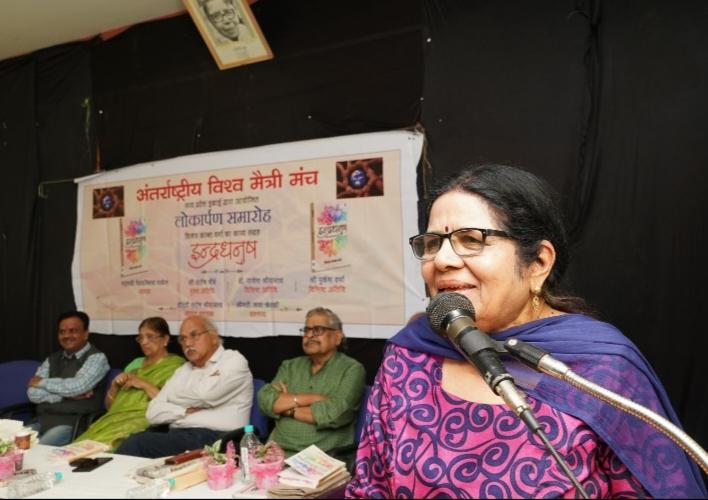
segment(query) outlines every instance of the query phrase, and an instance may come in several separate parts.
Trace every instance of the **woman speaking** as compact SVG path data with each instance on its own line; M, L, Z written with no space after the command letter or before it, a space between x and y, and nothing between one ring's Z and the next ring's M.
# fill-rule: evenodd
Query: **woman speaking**
M448 291L464 295L474 306L477 327L499 341L514 337L548 351L580 375L678 422L661 383L638 349L613 326L591 318L582 300L562 292L561 279L568 265L568 248L561 217L549 186L531 173L509 166L487 165L463 172L435 192L428 210L427 232L410 238L411 250L421 262L421 272L431 297ZM475 366L465 361L450 342L433 331L426 317L414 321L389 340L367 406L368 413L357 456L354 475L346 490L347 497L388 498L520 498L579 497L579 492L542 443L489 388ZM511 363L509 367L546 435L590 497L706 497L699 471L680 448L645 423L579 392L569 385Z

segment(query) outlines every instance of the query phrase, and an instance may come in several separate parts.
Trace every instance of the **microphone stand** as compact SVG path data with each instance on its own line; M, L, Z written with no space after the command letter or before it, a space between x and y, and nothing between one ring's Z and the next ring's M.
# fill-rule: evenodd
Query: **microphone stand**
M665 435L680 447L708 474L708 453L694 440L681 429L665 418L649 409L582 377L575 373L564 363L554 358L547 352L517 339L509 339L503 343L505 351L528 366L536 370L568 383L582 391L600 400L609 404L615 408L638 418Z

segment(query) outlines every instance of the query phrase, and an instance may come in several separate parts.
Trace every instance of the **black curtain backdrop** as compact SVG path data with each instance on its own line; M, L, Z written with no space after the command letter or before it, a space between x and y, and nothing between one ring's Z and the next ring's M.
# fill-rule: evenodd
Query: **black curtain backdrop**
M276 59L220 72L188 15L137 25L111 40L69 44L0 63L0 165L6 180L0 188L0 308L7 321L0 325L0 360L43 357L56 348L55 317L74 305L70 271L75 231L76 189L71 182L44 185L47 198L37 196L38 183L88 175L98 168L109 169L182 155L346 134L423 126L428 140L417 180L422 196L433 182L469 164L487 161L521 165L548 179L561 194L572 235L572 260L567 283L638 344L663 381L688 433L704 446L708 446L707 390L701 382L703 284L708 276L701 258L708 234L700 206L707 183L708 146L701 120L707 115L708 45L708 4L700 0L607 2L571 0L527 1L424 0L356 1L302 0L298 2L258 1L252 7ZM301 353L298 337L225 338L225 346L239 349L249 360L255 376L269 380L282 360ZM123 366L140 352L133 338L102 332L91 337L115 367ZM349 352L366 365L370 383L380 362L383 340L349 339Z
M17 358L41 358L59 346L55 336L47 333L56 330L56 318L62 311L75 307L71 283L71 266L76 214L76 190L72 179L90 173L93 166L94 127L92 123L91 95L90 52L87 44L70 44L39 52L31 56L0 63L0 164L5 178L1 188L2 218L0 222L0 271L2 292L2 314L8 321L0 327L1 356L3 360ZM46 181L53 182L44 186L45 199L39 196L39 185Z
M351 10L336 2L319 0L304 2L258 1L251 7L276 56L274 60L246 66L237 70L219 71L189 16L137 26L117 39L96 46L93 59L93 75L98 113L102 163L106 169L181 155L413 126L419 119L422 73L420 7L418 3L404 0L381 2L368 1L352 3ZM170 47L167 51L161 40L170 40Z
M708 390L702 370L706 329L703 321L708 273L704 260L708 235L703 204L708 183L708 149L704 123L708 108L708 52L702 49L708 46L708 3L683 1L677 2L603 2L600 27L601 103L599 111L597 171L589 215L575 253L575 274L579 291L592 298L606 317L629 335L655 367L689 433L708 448Z

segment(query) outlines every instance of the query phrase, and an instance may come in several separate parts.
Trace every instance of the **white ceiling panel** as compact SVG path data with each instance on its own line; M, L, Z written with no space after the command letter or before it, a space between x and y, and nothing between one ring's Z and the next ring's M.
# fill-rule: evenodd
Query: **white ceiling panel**
M0 60L29 53L44 48L59 44L90 38L104 32L159 18L170 16L185 11L180 0L0 0Z

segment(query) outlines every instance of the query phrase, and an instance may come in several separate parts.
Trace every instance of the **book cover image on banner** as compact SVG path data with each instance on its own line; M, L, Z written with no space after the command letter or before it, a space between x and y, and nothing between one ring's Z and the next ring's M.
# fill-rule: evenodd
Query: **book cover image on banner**
M147 247L146 226L144 218L139 217L135 218L120 218L121 250L121 276L123 277L132 275L147 271L146 261L147 259Z
M162 316L176 326L187 315L202 314L221 324L222 335L295 334L307 310L324 305L338 313L352 336L389 336L413 313L423 309L424 292L417 262L410 256L407 239L416 229L415 167L420 150L409 134L398 134L392 143L355 136L185 157L122 169L91 178L79 185L79 215L73 272L77 305L91 314L93 324L113 333L134 332L136 323L149 316ZM105 206L119 200L122 215L108 215ZM98 215L94 208L106 200Z
M331 270L345 267L349 265L347 257L347 205L343 202L325 202L311 205L312 247L312 272Z

